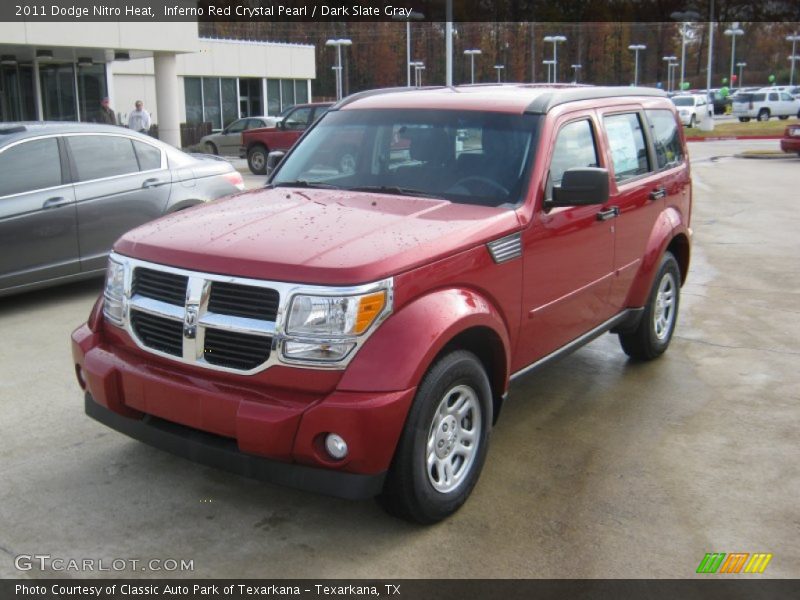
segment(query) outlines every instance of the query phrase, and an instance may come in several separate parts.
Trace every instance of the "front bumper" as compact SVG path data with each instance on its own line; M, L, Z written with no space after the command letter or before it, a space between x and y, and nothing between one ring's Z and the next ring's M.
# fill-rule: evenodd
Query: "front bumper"
M372 497L381 492L386 472L372 475L355 474L275 461L241 452L233 440L176 424L147 414L141 419L125 417L97 403L88 391L85 395L85 411L88 416L107 426L132 438L173 454L209 466L216 467L246 477L304 490L350 499L362 499Z
M351 392L335 389L316 392L301 389L315 373L309 370L283 368L292 379L275 378L271 369L258 376L234 376L195 369L164 361L119 342L120 332L105 332L101 317L95 316L72 334L72 351L79 384L87 395L86 414L136 439L193 460L232 471L239 474L294 487L349 498L372 497L379 492L392 458L416 389L375 393ZM350 450L345 460L335 461L324 450L324 437L332 431L345 439Z
M785 137L780 140L780 146L782 151L788 153L796 153L800 152L800 137L796 137Z

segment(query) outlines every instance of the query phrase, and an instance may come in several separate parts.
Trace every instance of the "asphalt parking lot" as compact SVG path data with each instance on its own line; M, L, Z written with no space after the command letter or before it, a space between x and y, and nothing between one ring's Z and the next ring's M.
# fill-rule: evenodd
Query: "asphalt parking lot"
M451 519L432 527L418 527L388 517L371 501L353 502L319 496L252 481L179 459L131 440L86 418L70 355L69 333L87 317L102 282L92 281L0 300L0 397L4 414L0 423L0 577L57 577L66 573L16 570L14 556L41 553L63 558L193 560L192 573L121 571L79 575L233 577L401 578L424 577L690 578L706 552L768 552L774 555L763 577L800 577L800 436L796 427L800 420L800 239L797 229L799 159L747 160L732 157L742 149L774 147L778 142L702 142L690 146L695 187L693 260L673 345L662 359L646 364L628 363L614 336L606 335L571 356L513 385L510 400L493 434L491 450L479 484L465 507ZM259 185L264 178L248 178L248 185Z

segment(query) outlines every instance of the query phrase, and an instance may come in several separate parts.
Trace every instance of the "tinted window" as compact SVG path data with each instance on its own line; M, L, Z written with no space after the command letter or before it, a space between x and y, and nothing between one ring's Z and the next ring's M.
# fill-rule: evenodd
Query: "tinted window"
M77 181L84 181L137 172L139 168L137 159L134 153L132 142L129 138L116 136L89 136L71 136L67 138L73 160L77 170Z
M616 181L622 181L646 173L650 170L643 130L638 115L634 113L608 116L603 119L609 142Z
M673 103L677 106L686 107L691 107L695 105L695 100L691 97L676 97L672 99Z
M791 101L794 99L787 93L781 93L781 100L784 101Z
M4 196L61 185L61 171L59 153L56 138L43 139L27 141L11 147L0 153L0 196Z
M133 142L137 158L138 158L140 170L143 171L157 169L161 169L161 150L144 142L135 141Z
M646 114L650 124L656 155L657 165L659 169L683 162L683 153L678 126L672 112L665 110L647 110Z
M570 168L583 167L597 167L599 163L597 156L592 126L588 120L581 120L564 125L558 133L554 147L550 170L551 185L556 186L560 185L564 172Z
M777 101L778 99L778 94L776 93L769 93L768 100L771 101Z
M284 121L285 123L286 129L306 129L311 114L312 108L310 107L303 107L296 110L287 116Z
M227 129L227 133L238 133L244 130L247 123L247 119L241 119L232 123Z

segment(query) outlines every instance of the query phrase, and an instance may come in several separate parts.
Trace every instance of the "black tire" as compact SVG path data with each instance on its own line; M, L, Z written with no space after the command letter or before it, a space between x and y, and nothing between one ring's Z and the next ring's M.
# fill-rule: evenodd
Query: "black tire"
M247 154L248 166L252 173L258 175L262 175L266 174L267 159L268 153L267 149L261 145L250 147Z
M382 492L378 500L385 510L396 517L423 524L435 523L451 515L463 505L477 482L487 453L492 421L492 400L489 381L481 362L471 352L456 350L442 357L429 369L418 389L412 405ZM470 409L457 418L447 410L455 410L453 406L463 406ZM442 463L455 464L449 484ZM473 439L471 444L463 443L470 432ZM471 458L464 458L460 452L468 452L471 447Z
M739 121L745 123L750 121L750 118L748 117L741 117L740 116Z
M669 345L673 335L678 316L680 296L680 271L677 261L670 252L665 252L662 258L641 319L636 329L629 332L623 332L619 334L620 341L623 351L630 357L637 360L653 360L665 352ZM671 291L672 302L667 324L656 323L656 316L662 317L668 313L661 308L665 300L665 295L658 299L663 286L667 286Z
M770 112L768 109L764 108L759 111L757 118L758 121L768 121L770 117Z
M691 115L690 120L688 127L690 128L694 128L696 125L696 119L695 115Z
M210 142L206 142L204 145L206 153L208 154L217 155L218 153L217 147L216 147L214 143Z

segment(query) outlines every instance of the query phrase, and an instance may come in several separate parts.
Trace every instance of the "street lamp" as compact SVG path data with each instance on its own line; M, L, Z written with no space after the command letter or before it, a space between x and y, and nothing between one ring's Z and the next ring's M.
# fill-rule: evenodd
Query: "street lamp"
M737 62L736 65L739 69L739 74L737 84L738 82L739 90L743 90L743 68L747 66L747 62Z
M496 70L497 74L497 82L501 84L501 71L506 67L503 65L494 65L494 69Z
M474 60L476 55L481 55L482 51L479 49L468 49L464 50L464 54L470 56L471 64L471 83L473 84L475 83Z
M682 23L681 32L682 41L681 46L681 62L680 89L682 89L685 76L686 48L686 39L688 22L696 21L700 18L700 14L694 11L676 11L671 14L671 19L683 22Z
M731 52L731 61L730 72L729 85L730 85L734 74L735 54L736 37L741 35L745 32L739 27L739 22L734 22L731 28L726 29L724 32L725 36L730 36L732 41Z
M792 50L791 57L796 57L796 42L800 40L800 36L795 32L794 34L786 36L786 40L792 42ZM794 83L795 60L791 58L790 59L792 63L790 74L790 86L795 84Z
M673 65L677 59L675 56L665 56L661 59L667 62L668 74L667 91L672 91L672 73Z
M411 69L412 65L411 56L411 29L410 25L412 20L420 20L424 19L424 14L416 11L413 11L405 17L398 15L394 16L392 20L402 20L406 22L406 34L407 58L406 62L407 68L407 87L411 87Z
M335 67L333 67L336 72L336 90L337 100L341 99L343 94L342 75L342 59L341 50L342 46L348 46L352 45L352 41L349 39L330 39L326 41L326 46L336 47L337 53L337 63Z
M679 66L679 62L675 61L675 62L668 63L668 74L671 79L670 92L674 91L675 83L675 79L674 70Z
M634 51L635 55L635 72L634 85L638 87L638 63L639 65L638 57L639 51L646 49L646 45L642 44L633 44L628 46L628 49Z
M793 85L793 76L795 68L795 62L800 61L800 55L796 55L794 54L792 55L787 57L791 62L790 81L790 85Z
M553 43L553 71L552 82L555 83L557 82L557 44L562 42L566 42L567 38L562 35L554 35L550 36L546 36L542 39L546 42Z
M573 83L578 83L578 81L579 75L578 77L579 72L583 65L579 64L572 64L571 67L572 68L574 72Z
M551 83L551 67L555 65L555 61L553 60L543 60L542 63L543 64L547 65L548 69L548 73L547 84Z

